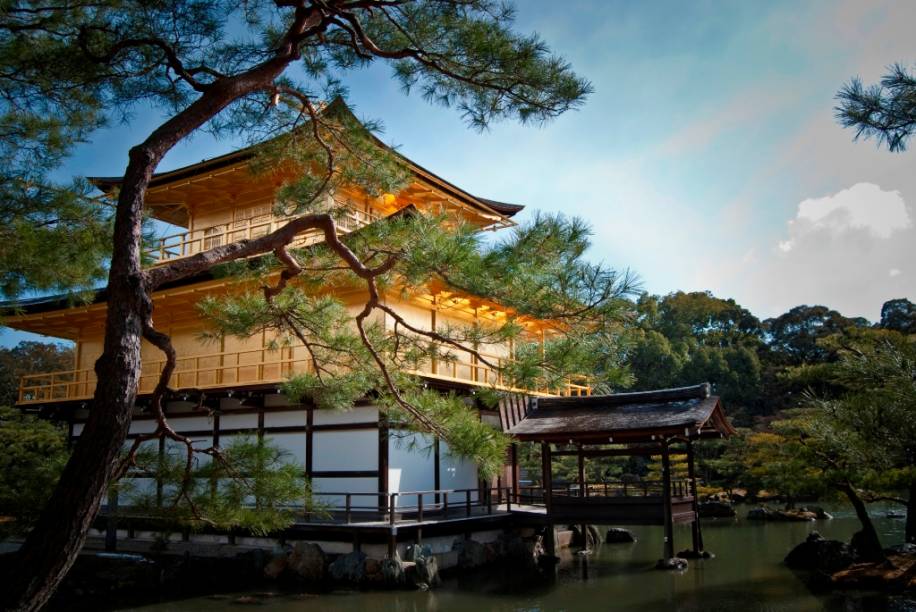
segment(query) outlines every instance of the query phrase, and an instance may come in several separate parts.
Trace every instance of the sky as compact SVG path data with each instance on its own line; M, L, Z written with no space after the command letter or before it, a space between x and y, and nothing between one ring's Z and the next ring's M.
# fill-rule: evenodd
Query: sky
M382 137L416 162L477 195L526 205L521 222L540 210L588 219L594 232L588 258L635 272L651 293L706 290L738 302L761 318L776 316L798 304L824 304L844 314L878 320L883 301L904 297L916 302L916 151L893 154L869 141L853 142L853 131L841 128L833 117L836 91L854 75L875 83L894 61L916 66L916 2L849 1L811 2L642 2L518 0L516 29L536 32L595 87L584 106L540 127L503 122L482 133L469 129L455 110L429 104L416 95L405 95L382 62L346 77L350 103L359 116L380 120L386 128ZM157 113L140 108L131 121L100 132L68 161L61 176L122 174L128 150L157 125ZM162 171L230 151L242 141L215 141L203 133L174 148L159 167ZM8 344L25 336L7 330L0 334L0 344Z

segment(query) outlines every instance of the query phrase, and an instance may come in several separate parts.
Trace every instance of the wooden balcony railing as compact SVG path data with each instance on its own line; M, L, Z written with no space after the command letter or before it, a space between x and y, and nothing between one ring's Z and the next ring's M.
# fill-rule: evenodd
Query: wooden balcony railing
M314 371L314 364L305 346L298 345L274 349L265 348L228 352L209 353L178 358L170 385L174 389L201 389L234 387L255 384L281 383L292 375ZM482 386L492 386L502 390L542 395L591 395L591 389L586 380L568 382L560 389L520 389L509 386L500 370L477 362L475 357L462 353L446 364L427 364L406 371L420 376ZM32 374L21 377L18 404L32 404L53 401L87 399L92 397L96 383L95 370L87 369ZM139 387L139 394L151 393L165 364L164 360L145 360L142 366ZM484 355L500 369L508 362L508 358L492 355Z
M152 245L144 249L145 259L155 265L182 258L219 246L246 239L258 238L277 230L294 218L266 215L253 219L237 220L222 224L166 236L156 239ZM337 219L337 227L340 234L352 232L379 219L378 215L346 207ZM293 241L292 246L300 248L324 240L319 231L310 231L302 234Z

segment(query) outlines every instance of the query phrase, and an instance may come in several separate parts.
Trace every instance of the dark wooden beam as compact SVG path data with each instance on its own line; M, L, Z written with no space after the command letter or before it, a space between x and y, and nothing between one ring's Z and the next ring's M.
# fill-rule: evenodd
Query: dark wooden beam
M585 479L584 458L582 449L580 444L577 455L578 465L578 477L579 493L580 497L585 497Z
M389 426L387 416L379 412L378 429L378 484L379 502L378 506L380 512L385 512L388 505L388 497L389 481L388 477L389 469Z
M671 477L670 459L667 446L665 445L662 452L663 492L664 524L664 555L663 560L666 561L674 557L674 534L673 525Z
M699 506L695 469L695 460L692 442L687 441L687 452L688 474L690 490L693 500L693 510L695 514L695 518L692 524L692 539L693 551L695 555L699 556L702 552L704 548L699 513Z
M654 446L652 447L635 447L620 449L582 449L581 453L585 458L624 456L645 456L660 455L662 452L662 446ZM580 450L558 450L553 452L553 456L579 456ZM687 451L668 451L673 455L678 455L683 454Z
M441 489L441 476L440 471L441 467L440 458L440 441L438 437L434 440L434 489L437 491ZM434 495L436 504L440 503L440 493Z
M518 444L513 442L510 446L511 464L511 493L517 494L519 489L520 469L518 459Z
M552 502L552 461L550 444L546 442L541 443L542 465L542 482L544 490L544 501L547 514L550 515Z
M305 434L306 450L306 474L308 478L312 477L314 458L314 437L313 433L314 429L314 409L310 407L306 412L306 430Z
M370 478L381 477L381 470L312 470L312 478Z

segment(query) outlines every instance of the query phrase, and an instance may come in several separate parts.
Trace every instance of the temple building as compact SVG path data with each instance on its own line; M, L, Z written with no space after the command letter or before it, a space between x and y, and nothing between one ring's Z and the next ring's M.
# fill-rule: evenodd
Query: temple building
M699 438L732 434L717 398L705 387L658 396L629 395L593 397L586 381L570 382L558 389L518 389L506 384L500 371L458 351L448 363L424 362L414 371L429 387L472 397L474 390L486 386L508 394L498 411L476 405L482 419L521 441L535 441L543 446L544 467L538 491L526 491L520 486L517 448L513 447L501 477L483 482L474 463L451 454L444 442L426 439L419 449L404 441L412 434L391 430L384 415L369 398L344 412L318 410L314 406L290 402L278 388L292 374L309 371L311 360L304 346L277 346L266 333L242 340L227 335L216 343L200 340L208 325L194 306L205 296L220 296L232 290L233 279L204 273L158 290L153 294L157 327L170 335L179 357L165 411L173 428L205 445L226 445L234 436L255 435L269 439L288 452L310 481L317 498L332 512L323 518L304 516L284 537L320 540L341 550L375 543L391 553L402 543L438 536L442 550L450 550L450 538L465 537L469 531L491 532L518 520L551 525L559 522L624 524L633 520L669 526L674 522L696 522L696 490L692 472L689 484L666 482L641 492L580 481L573 496L553 490L550 463L552 443L577 454L581 465L586 458L617 453L668 454L669 444L690 444ZM152 218L183 230L156 240L144 253L151 267L242 239L263 236L288 222L273 212L277 176L250 172L251 151L246 149L153 176L145 201ZM96 381L93 366L102 351L106 295L101 290L89 304L73 305L63 296L18 301L18 313L3 320L9 327L74 342L74 363L68 371L29 374L21 379L18 405L66 422L71 439L78 438L88 414ZM340 233L352 232L407 207L453 216L484 230L511 226L522 206L477 197L403 157L411 179L401 191L371 198L355 188L337 190L333 197L348 212L338 224ZM414 326L432 330L440 326L497 323L513 313L485 296L469 295L446 286L433 286L409 295L391 290L383 300ZM160 351L144 342L139 393L129 437L152 432L157 424L146 405L165 361ZM498 365L512 359L512 345L487 346L487 360ZM364 304L366 292L350 288L336 296L355 310ZM522 321L531 339L543 338L551 323L530 319ZM94 178L93 183L106 193L118 187L119 178ZM147 476L136 480L138 488L155 491L157 479ZM304 245L320 241L318 234L304 234L294 244ZM120 521L121 537L136 536L128 522ZM158 452L169 452L169 445L162 441Z

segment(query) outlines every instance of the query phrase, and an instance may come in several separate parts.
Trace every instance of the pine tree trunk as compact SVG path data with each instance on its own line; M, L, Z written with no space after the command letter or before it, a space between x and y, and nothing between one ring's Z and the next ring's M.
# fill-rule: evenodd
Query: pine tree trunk
M851 486L840 487L854 507L857 516L863 528L853 536L853 541L858 553L864 560L877 562L886 560L877 532L867 512L866 504Z
M4 577L3 591L0 595L0 610L36 611L47 603L76 559L99 508L114 467L128 434L140 375L140 349L144 322L151 314L151 304L141 263L142 218L146 188L158 163L168 150L239 97L268 87L294 57L291 48L287 56L278 56L244 73L218 82L185 109L161 125L142 144L132 148L119 195L115 219L113 250L107 290L107 312L103 353L94 366L98 381L90 408L89 418L46 508L21 547L11 575Z
M129 429L140 369L140 348L143 318L149 311L149 301L145 294L140 267L140 213L135 206L124 206L119 202L115 225L115 240L108 289L108 306L103 354L94 366L98 380L87 423L76 444L59 482L38 521L25 540L11 576L7 580L3 604L6 610L37 610L46 603L77 557L99 508L100 502ZM137 197L142 210L142 192Z

